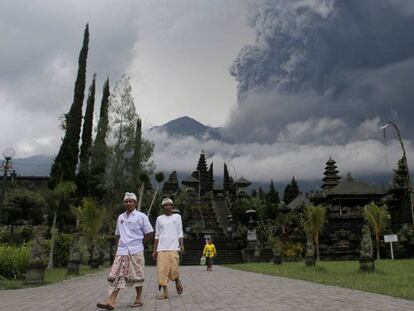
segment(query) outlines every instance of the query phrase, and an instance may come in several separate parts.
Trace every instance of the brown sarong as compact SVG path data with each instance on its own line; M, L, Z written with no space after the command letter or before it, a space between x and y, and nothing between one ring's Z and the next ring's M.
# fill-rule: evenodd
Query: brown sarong
M167 286L168 282L171 280L176 280L179 276L179 255L178 251L161 251L157 253L157 269L158 273L159 285L163 286Z
M117 289L131 287L139 287L143 285L144 279L144 270L145 262L144 255L143 252L131 255L117 255L114 261L109 275L108 276L108 280L110 284L108 290L110 294Z

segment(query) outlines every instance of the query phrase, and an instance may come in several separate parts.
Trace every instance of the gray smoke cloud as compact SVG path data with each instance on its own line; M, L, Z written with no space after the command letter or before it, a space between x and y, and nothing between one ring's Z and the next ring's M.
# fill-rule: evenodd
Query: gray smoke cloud
M170 137L166 133L154 130L144 132L145 138L156 143L153 158L158 170L163 171L168 174L173 170L190 173L196 169L197 163L201 150L204 150L208 164L214 161L214 170L215 176L223 176L223 164L227 162L231 175L237 178L243 176L252 181L259 181L268 182L272 179L278 182L289 182L294 175L298 181L307 181L322 180L325 164L331 155L337 163L341 176L345 177L348 172L357 178L361 177L370 178L381 175L390 175L401 155L401 150L398 140L392 139L385 142L377 139L354 140L344 144L321 145L313 143L301 144L297 143L277 142L271 144L261 143L228 143L211 139L201 140L191 137ZM414 166L414 146L408 141L404 141L410 167ZM377 120L369 120L363 124L368 129L372 126L376 127ZM325 120L329 126L342 126L334 121ZM324 124L315 124L318 128L323 128ZM382 180L385 184L390 180ZM305 123L304 128L308 127ZM179 176L183 178L187 176Z
M414 97L414 37L412 33L414 26L414 1L392 0L265 0L250 2L249 24L256 30L255 44L243 47L229 70L238 82L238 105L233 112L226 130L227 134L240 141L279 142L303 143L310 142L324 144L332 142L342 144L359 139L378 138L377 125L389 120L396 121L405 137L412 138L413 127L410 120L413 115L412 104Z

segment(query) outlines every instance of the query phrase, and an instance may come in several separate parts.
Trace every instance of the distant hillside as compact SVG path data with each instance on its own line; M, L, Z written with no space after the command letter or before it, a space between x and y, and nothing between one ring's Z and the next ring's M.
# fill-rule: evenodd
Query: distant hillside
M51 165L55 157L54 155L36 155L31 157L19 159L12 159L13 165L13 169L16 171L17 175L24 176L48 176L50 172Z
M213 127L207 126L187 116L186 116L170 121L163 125L150 128L150 131L155 130L161 131L167 133L169 136L176 137L178 136L183 137L191 136L200 140L210 139L222 141L229 141L222 135L220 127Z

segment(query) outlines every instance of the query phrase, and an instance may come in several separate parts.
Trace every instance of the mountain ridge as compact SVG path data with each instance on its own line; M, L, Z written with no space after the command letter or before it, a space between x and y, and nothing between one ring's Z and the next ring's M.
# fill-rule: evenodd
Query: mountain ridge
M198 121L192 118L187 116L183 116L172 120L160 126L156 126L152 127L149 131L158 131L166 133L172 137L186 137L190 136L200 140L206 140L210 139L215 140L229 142L230 140L224 136L220 127L213 127L205 125Z

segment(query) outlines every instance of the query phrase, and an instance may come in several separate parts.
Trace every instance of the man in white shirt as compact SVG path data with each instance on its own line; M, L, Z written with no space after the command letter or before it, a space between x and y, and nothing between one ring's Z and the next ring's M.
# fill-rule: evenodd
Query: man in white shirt
M177 292L180 295L183 291L183 285L179 278L179 253L184 253L183 233L181 215L172 213L173 205L173 201L168 198L162 200L162 206L164 210L164 215L158 216L155 227L155 240L154 244L153 257L157 262L157 267L159 283L159 286L163 288L163 294L158 297L158 299L168 299L168 292L167 285L170 280L175 281Z
M117 252L108 279L109 283L109 296L105 303L98 303L97 306L102 309L113 310L115 306L116 298L121 288L135 287L136 291L136 297L135 302L130 306L135 307L142 306L141 298L144 279L144 268L145 264L143 239L147 240L152 235L150 234L154 231L147 216L136 209L137 205L137 199L135 194L126 192L123 201L126 211L118 217L115 233L118 237L117 242Z

